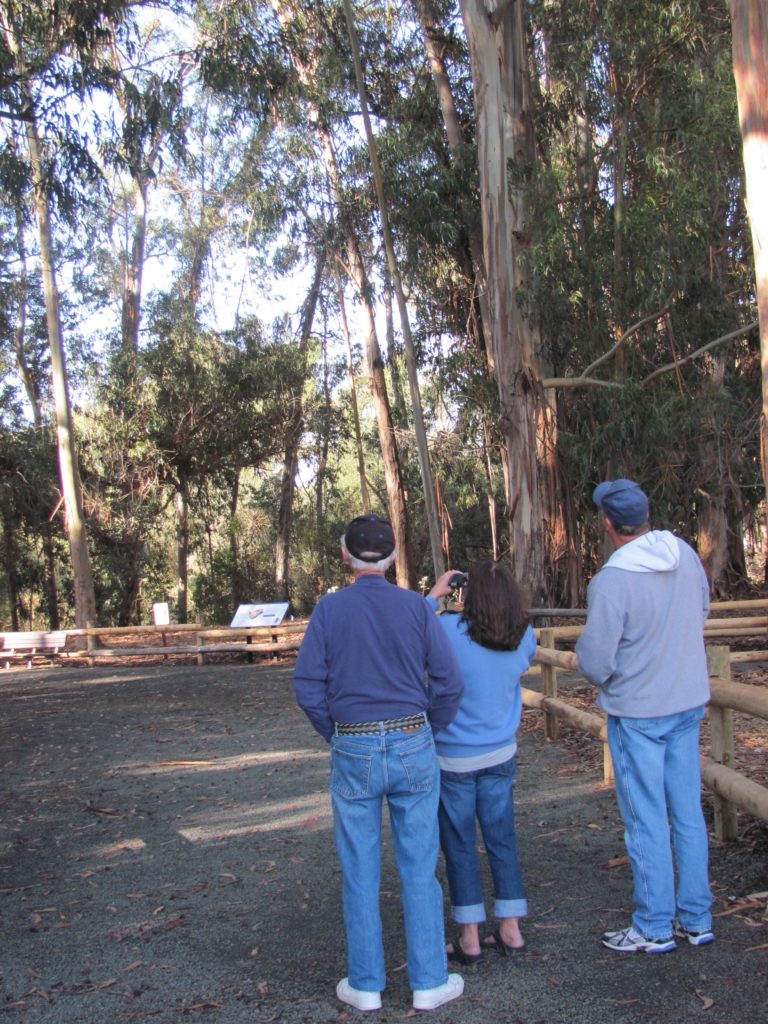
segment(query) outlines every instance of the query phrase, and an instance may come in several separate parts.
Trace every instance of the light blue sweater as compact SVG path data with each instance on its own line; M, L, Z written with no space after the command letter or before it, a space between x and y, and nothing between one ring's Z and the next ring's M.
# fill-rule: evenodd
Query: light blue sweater
M516 735L522 715L521 676L529 667L536 652L536 638L531 626L527 628L517 649L513 651L498 651L483 647L468 636L466 624L458 614L443 614L439 620L455 651L464 679L464 694L454 720L436 735L435 741L441 768L456 771L467 771L494 765L510 759L516 752ZM433 608L438 604L429 598Z
M598 705L607 713L617 717L642 718L667 716L701 706L710 698L703 629L709 610L708 581L695 550L668 531L652 531L617 549L588 587L588 620L576 646L579 668L585 677L599 688Z

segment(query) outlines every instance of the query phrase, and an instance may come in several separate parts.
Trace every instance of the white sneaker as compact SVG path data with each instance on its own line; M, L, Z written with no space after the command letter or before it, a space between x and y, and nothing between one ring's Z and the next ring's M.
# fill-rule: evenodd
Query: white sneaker
M361 1011L369 1011L381 1009L382 1004L380 992L359 990L351 986L346 976L337 983L336 994L339 1000Z
M715 936L711 929L707 929L697 932L689 930L678 922L674 923L674 933L677 938L686 939L691 945L698 946L706 945L715 941Z
M464 989L464 978L459 974L449 972L447 981L443 984L434 988L421 990L413 990L413 1008L417 1010L432 1010L460 996Z
M618 952L628 952L643 951L647 953L667 953L676 949L676 944L672 935L662 938L646 938L631 925L629 927L619 931L611 931L603 933L601 940L604 946Z

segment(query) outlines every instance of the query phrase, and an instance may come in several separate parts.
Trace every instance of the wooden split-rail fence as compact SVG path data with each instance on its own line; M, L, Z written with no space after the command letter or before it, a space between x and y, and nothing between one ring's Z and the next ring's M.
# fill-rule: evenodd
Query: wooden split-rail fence
M702 757L702 781L714 793L715 833L722 840L736 839L738 809L768 822L768 789L735 771L734 710L768 720L768 689L732 682L731 664L768 661L768 601L714 602L703 633L708 644L711 696L709 715L711 758ZM101 660L156 657L164 659L190 657L203 666L211 655L279 658L297 652L308 624L303 620L272 627L231 628L173 624L166 626L98 627L49 632L3 633L0 657L6 668L21 660L30 668L39 660L52 664L84 662L91 667ZM592 735L603 743L604 780L612 783L613 777L604 716L570 705L559 693L559 673L567 672L569 681L578 681L574 653L557 648L559 643L572 644L581 631L582 625L538 627L536 631L539 644L533 672L541 677L541 689L523 688L524 705L544 712L546 738L557 741L561 722ZM584 610L558 609L531 609L534 621L586 616ZM727 647L713 645L713 641L754 639L764 649L732 651Z

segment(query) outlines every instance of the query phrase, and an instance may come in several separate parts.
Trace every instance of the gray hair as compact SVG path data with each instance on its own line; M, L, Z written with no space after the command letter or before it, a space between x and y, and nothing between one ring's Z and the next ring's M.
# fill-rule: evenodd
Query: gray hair
M644 524L631 526L616 524L612 519L611 521L616 533L623 537L634 537L649 532L650 528L650 524L647 520Z
M376 562L365 561L354 556L350 553L346 545L346 534L342 534L340 540L341 548L346 554L350 567L355 571L372 570L382 572L386 572L396 559L397 553L396 547L389 556Z

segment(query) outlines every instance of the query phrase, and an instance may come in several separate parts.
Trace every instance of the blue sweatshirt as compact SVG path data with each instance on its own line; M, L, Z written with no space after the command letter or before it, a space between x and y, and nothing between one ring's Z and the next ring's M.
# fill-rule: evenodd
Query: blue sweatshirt
M443 614L438 619L457 656L465 682L464 695L454 720L434 738L442 769L454 771L470 771L492 766L512 758L516 751L516 735L522 715L521 675L528 669L536 653L536 639L532 627L527 628L517 649L513 651L499 651L481 646L469 637L466 623L459 614ZM437 604L429 598L433 608Z
M456 658L428 602L420 594L391 585L382 575L362 575L348 588L323 597L313 612L294 668L293 683L298 703L317 731L329 741L336 722L349 724L398 718L426 711L433 731L445 727L453 718L464 689Z
M708 674L702 628L709 612L709 590L706 576L695 550L668 531L651 531L617 549L588 587L588 619L576 646L579 669L586 678L599 687L598 704L605 712L616 717L643 718L670 716L705 704L709 698Z

